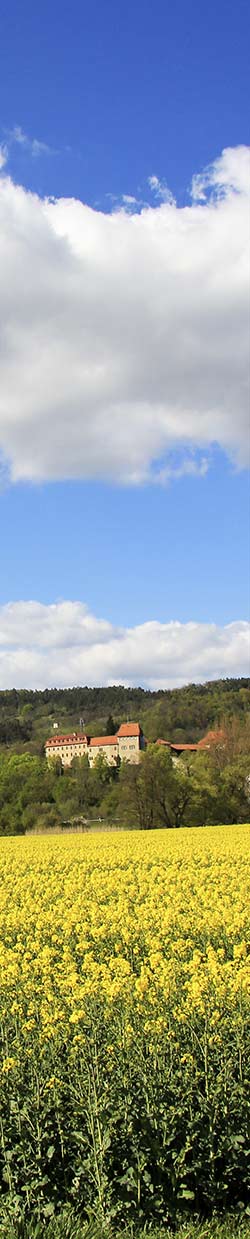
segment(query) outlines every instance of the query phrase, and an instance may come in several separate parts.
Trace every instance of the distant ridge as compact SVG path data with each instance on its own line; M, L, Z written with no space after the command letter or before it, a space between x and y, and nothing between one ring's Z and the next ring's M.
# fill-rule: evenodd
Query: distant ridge
M210 730L217 729L224 719L234 716L242 719L250 710L250 677L211 680L203 684L190 684L179 688L151 691L140 686L133 688L121 686L97 687L78 686L64 689L26 690L0 690L0 746L10 746L22 751L42 752L45 739L57 726L60 732L86 731L93 737L107 733L112 734L112 721L116 732L123 720L129 721L137 718L148 740L154 740L160 736L176 743L196 744Z

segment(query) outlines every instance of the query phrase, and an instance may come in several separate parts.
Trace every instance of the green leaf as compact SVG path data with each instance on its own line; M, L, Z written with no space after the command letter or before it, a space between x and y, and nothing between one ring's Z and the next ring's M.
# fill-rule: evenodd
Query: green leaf
M54 1205L52 1202L48 1202L44 1207L43 1209L43 1213L45 1218L53 1216L55 1211Z
M55 1152L55 1146L52 1144L48 1147L47 1152L47 1157L49 1161L51 1160Z
M195 1193L192 1191L188 1189L183 1189L178 1195L179 1198L189 1200L194 1200L195 1198Z

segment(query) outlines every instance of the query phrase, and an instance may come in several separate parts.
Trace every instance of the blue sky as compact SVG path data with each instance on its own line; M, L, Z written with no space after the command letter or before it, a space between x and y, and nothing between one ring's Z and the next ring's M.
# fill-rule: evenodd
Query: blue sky
M150 687L250 672L246 624L249 612L249 483L247 470L247 374L249 362L244 266L249 132L249 10L246 2L166 5L78 3L35 6L10 3L1 16L0 169L3 293L0 309L3 331L0 414L1 491L0 686L85 682L149 683Z
M40 192L79 196L92 203L99 199L102 205L105 193L136 193L152 171L167 178L172 189L181 199L185 194L193 173L212 161L222 148L249 142L249 8L247 0L238 0L230 5L224 0L204 6L191 0L188 5L181 0L173 5L157 0L154 6L128 0L124 7L111 0L105 3L50 4L48 0L37 6L24 0L23 6L10 1L2 15L1 113L3 126L10 128L16 125L60 152L56 159L31 166L29 158L18 163L24 183Z

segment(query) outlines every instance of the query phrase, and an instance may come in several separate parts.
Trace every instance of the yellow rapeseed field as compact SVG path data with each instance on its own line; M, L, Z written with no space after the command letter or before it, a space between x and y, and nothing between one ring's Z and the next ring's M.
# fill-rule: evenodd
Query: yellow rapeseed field
M171 1006L176 1022L188 1019L194 1010L213 1012L214 1028L225 1006L234 1013L246 995L250 977L247 943L250 900L249 852L250 828L242 826L172 832L132 833L23 838L1 839L0 943L0 975L2 1018L11 1017L24 1043L35 1028L41 1041L54 1039L60 1030L69 1034L71 1024L78 1038L91 1001L101 999L107 1019L112 1018L112 1008L118 999L123 1009L125 1030L129 1036L130 1014L136 1010L153 1045L164 1024L164 1008ZM3 1061L3 1070L8 1071L8 1054Z
M171 831L1 839L0 931L1 1101L1 1147L6 1190L42 1202L46 1212L66 1181L66 1192L81 1192L81 1164L85 1167L85 1200L98 1198L101 1210L107 1197L109 1174L117 1177L116 1199L133 1199L133 1178L137 1205L156 1191L154 1166L162 1162L162 1148L171 1149L172 1196L191 1201L206 1192L206 1175L200 1151L195 1172L192 1149L201 1148L205 1129L207 1146L203 1161L218 1162L217 1181L222 1157L221 1133L228 1130L231 1093L234 1114L232 1138L242 1153L241 1098L244 1086L245 1044L250 975L247 946L249 921L249 826L236 826ZM163 1166L161 1200L167 1197ZM229 1201L234 1179L229 1171ZM84 1132L84 1154L79 1151Z

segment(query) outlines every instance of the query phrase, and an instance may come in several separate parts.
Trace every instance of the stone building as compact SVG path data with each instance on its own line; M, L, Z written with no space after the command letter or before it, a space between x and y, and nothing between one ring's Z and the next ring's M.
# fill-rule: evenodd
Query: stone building
M99 754L104 756L109 765L115 765L118 759L136 763L139 759L140 752L145 746L145 742L140 724L131 722L122 724L115 735L109 736L88 737L85 733L73 733L69 735L58 735L50 737L45 744L45 754L48 761L59 758L64 766L70 766L74 758L87 755L91 767Z
M48 760L57 758L61 760L62 764L66 766L71 764L74 757L83 757L88 751L88 747L89 741L87 736L83 733L70 733L72 734L58 735L49 738L45 744L45 755Z
M110 735L112 736L94 737L89 740L88 753L88 757L90 766L93 766L97 756L100 755L105 758L109 765L115 765L117 761L119 751L118 750L117 735Z

